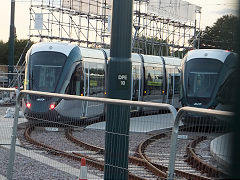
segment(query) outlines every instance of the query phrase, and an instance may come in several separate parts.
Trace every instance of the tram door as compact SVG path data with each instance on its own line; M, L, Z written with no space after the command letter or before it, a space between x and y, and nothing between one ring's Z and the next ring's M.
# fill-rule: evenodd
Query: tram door
M72 73L71 79L70 80L66 88L65 92L66 94L82 96L84 95L84 76L82 64L81 63L77 65ZM67 113L71 112L72 114L69 115L69 114L65 116L72 116L79 117L85 116L86 109L84 105L85 102L77 100L67 101L69 100L64 100L64 102L66 106L70 106L74 105L76 107L80 107L80 109L81 110L72 112L71 109L67 112L66 110L66 114Z
M81 63L80 65L78 65L75 71L74 77L75 85L75 92L74 94L79 96L83 96L84 90L84 83L83 85L84 81L84 77L82 65Z
M145 69L145 74L144 97L144 101L149 101L161 103L164 101L165 92L164 91L164 78L163 67L160 66L156 64L149 64L151 65L146 64Z
M66 92L65 92L66 94L83 96L83 74L81 65L79 65L75 68L74 72L73 72L67 88L66 87Z
M83 96L89 96L89 73L90 75L89 68L89 63L85 61L83 63L83 75L84 73L83 80ZM84 115L85 116L86 116L88 111L88 101L83 101L83 106L82 104Z
M175 107L180 108L179 98L180 94L180 73L179 73L177 68L173 66L168 66L166 67L167 81L167 99L166 103L173 105Z
M140 101L141 99L141 64L133 64L132 66L132 70L131 87L131 100L136 101ZM132 106L131 105L131 110L138 110L139 108L140 107Z
M105 95L105 72L104 68L105 64L103 63L98 63L94 61L85 61L83 67L84 77L83 81L84 87L84 96L99 97L104 97ZM84 107L86 108L85 111L85 115L92 116L103 113L103 109L104 105L103 103L91 102L85 102Z
M139 64L137 65L132 65L132 80L131 85L132 83L131 90L131 100L136 101L140 101L141 99L141 90L140 92L141 84L141 65Z

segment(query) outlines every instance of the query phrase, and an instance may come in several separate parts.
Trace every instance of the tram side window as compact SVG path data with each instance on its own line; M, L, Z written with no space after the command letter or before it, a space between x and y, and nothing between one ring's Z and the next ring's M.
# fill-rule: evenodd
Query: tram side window
M104 69L104 64L90 63L89 64L89 78L90 76L89 83L89 90L90 96L104 97L105 86Z
M66 90L66 94L75 95L83 95L83 74L82 69L79 65L75 70L71 77L70 81Z
M146 80L145 86L145 90L144 94L147 95L161 95L163 92L163 74L161 68L151 67L146 67L145 70L145 82Z

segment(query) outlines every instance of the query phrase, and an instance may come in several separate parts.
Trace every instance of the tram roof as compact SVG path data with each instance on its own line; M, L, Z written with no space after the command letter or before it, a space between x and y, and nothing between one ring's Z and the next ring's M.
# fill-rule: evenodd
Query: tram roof
M182 59L181 59L177 57L163 56L162 57L164 60L166 65L180 66Z
M80 48L81 55L84 57L92 58L97 59L95 58L101 59L105 59L105 57L103 51L100 49L94 49L82 47L78 47Z
M42 43L37 43L32 46L31 50L31 54L33 54L37 52L46 51L50 51L59 52L65 54L67 56L68 56L73 48L77 46L76 45L68 43L52 42L48 43L50 42L40 42Z
M228 55L230 55L232 52L226 50L216 49L195 49L197 50L192 50L188 52L186 61L188 61L192 59L201 58L217 59L224 63Z
M159 56L146 55L142 55L144 60L144 63L161 64L163 64L163 59Z
M140 55L136 53L132 53L131 56L131 61L133 62L137 62L141 63L142 60L141 59ZM105 53L106 52L108 60L110 57L110 49L104 49Z
M137 62L141 63L142 61L142 60L139 54L133 53L132 52L131 57L132 62Z

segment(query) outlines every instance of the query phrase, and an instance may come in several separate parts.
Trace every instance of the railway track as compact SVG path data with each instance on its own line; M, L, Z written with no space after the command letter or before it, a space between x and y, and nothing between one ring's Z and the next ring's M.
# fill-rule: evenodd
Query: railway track
M150 139L140 144L138 154L143 158L150 162L156 167L167 173L168 165L169 161L170 153L168 146L170 143L170 133L167 133L165 137L160 140L162 141L157 142L157 138L153 137ZM178 178L193 179L204 180L211 179L211 178L204 176L200 171L196 170L190 166L185 162L186 158L186 152L187 143L185 142L179 142L177 152L175 164L175 177ZM156 152L156 148L157 148L160 155L156 158L156 154L150 152ZM154 139L155 141L152 140Z
M170 145L170 133L169 131L165 133L160 133L149 138L140 143L136 151L134 156L129 156L129 179L164 179L167 177L168 159L170 153L166 151L166 148L162 148L157 145L158 151L158 158L156 158L156 153L151 153L151 149L155 148L154 144L159 141L163 146ZM200 137L191 141L184 142L186 143L181 142L181 147L179 150L181 154L184 154L184 156L177 156L176 163L175 173L177 178L193 179L204 180L225 176L226 174L208 164L196 155L194 149L198 143L205 139L207 137ZM74 152L67 152L59 150L44 144L38 142L31 138L31 133L34 129L34 126L31 126L26 129L25 133L25 137L28 141L37 146L43 148L49 152L79 161L80 161L82 157L86 158L87 164L103 172L104 166L104 149L87 143L80 140L74 137L71 129L65 129L65 135L68 140L79 146L83 148L81 151Z
M201 136L199 137L192 137L191 140L178 140L178 146L176 158L175 163L175 176L179 178L183 177L187 179L196 179L203 180L220 178L221 179L229 176L219 168L212 166L211 164L204 160L195 153L195 148L200 142L208 138L205 136ZM144 159L144 158L158 168L167 173L167 169L169 161L170 153L169 148L165 148L170 144L170 138L171 134L169 133L163 138L161 138L161 141L157 142L158 136L152 137L140 144L140 148L137 153ZM157 151L160 155L157 159L155 153L149 153L155 149L157 148Z
M196 169L197 169L203 173L206 173L208 176L216 178L223 177L227 177L228 175L224 172L210 165L198 156L196 155L195 150L196 146L201 142L207 139L207 137L206 136L202 136L189 143L186 150L188 155L187 161L190 165Z
M103 151L101 148L95 149L92 146L90 152L89 147L82 151L74 152L67 152L57 149L45 144L39 142L31 138L31 134L34 129L34 126L29 126L31 127L26 128L24 135L25 137L30 143L35 145L55 155L61 156L75 160L80 162L83 157L87 160L86 161L87 165L91 166L101 171L103 171L104 167L104 162ZM129 179L139 180L150 179L156 179L157 177L149 171L148 171L140 166L146 163L140 159L136 158L132 157L134 158L131 158L131 163L133 164L128 168L133 170L131 171L134 171L134 175L132 172L129 172ZM145 175L142 178L141 175ZM86 154L86 149L88 150ZM83 146L87 147L86 145Z

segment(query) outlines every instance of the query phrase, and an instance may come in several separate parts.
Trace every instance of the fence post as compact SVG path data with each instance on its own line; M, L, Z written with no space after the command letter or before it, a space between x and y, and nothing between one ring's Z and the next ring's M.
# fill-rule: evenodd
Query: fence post
M107 97L115 99L130 99L131 95L131 77L132 73L131 50L132 24L133 0L113 0L112 17L111 43L110 54L110 59L108 64L107 89ZM111 105L107 104L106 121L105 146L104 180L123 179L128 179L128 159L129 137L130 115L130 107L128 106ZM120 147L122 149L117 149Z
M15 108L14 121L12 130L11 143L11 147L9 157L9 159L7 173L7 179L10 180L12 179L13 175L13 170L15 155L16 140L17 130L18 121L19 113L19 103L20 105L19 101L20 101L18 97L19 97L19 90L17 89L15 90L16 94L16 103Z
M177 114L177 115L175 119L174 124L172 131L171 142L171 147L170 151L171 150L169 159L169 163L167 175L167 179L169 180L173 180L174 178L175 162L176 152L177 140L178 132L179 128L180 118L183 114L185 112L181 111Z

